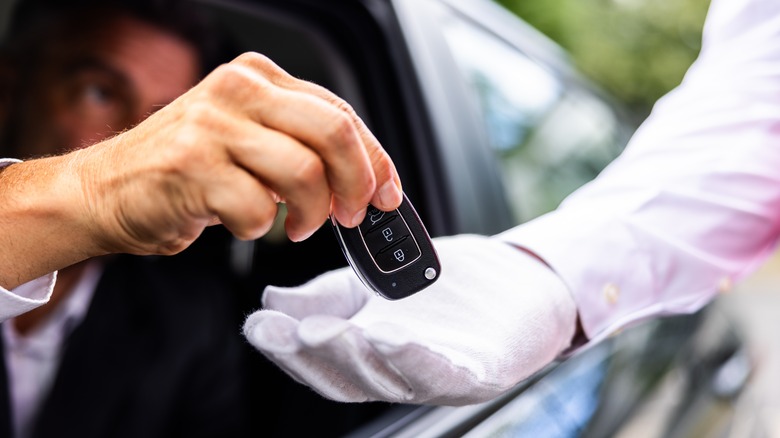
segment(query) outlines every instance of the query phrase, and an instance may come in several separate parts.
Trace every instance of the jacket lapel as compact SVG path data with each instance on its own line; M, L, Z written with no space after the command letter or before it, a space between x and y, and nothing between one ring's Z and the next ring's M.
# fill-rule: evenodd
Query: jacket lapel
M9 387L8 384L8 377L6 368L4 355L0 355L0 382L0 436L8 437L12 436L11 416ZM0 336L0 352L4 351L2 336Z
M128 391L138 380L137 362L128 358L140 358L143 354L143 346L139 341L142 337L136 335L147 329L137 309L139 304L132 299L133 293L125 290L134 286L133 278L122 275L113 275L106 279L105 275L99 282L86 317L69 337L54 385L39 414L38 427L34 433L34 437L49 437L62 436L63 431L71 430L77 424L81 438L115 436L114 428L116 415L122 412Z

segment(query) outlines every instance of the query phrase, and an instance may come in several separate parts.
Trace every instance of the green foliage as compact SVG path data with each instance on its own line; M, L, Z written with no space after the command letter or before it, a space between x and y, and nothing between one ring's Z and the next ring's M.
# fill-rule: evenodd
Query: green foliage
M636 111L640 117L645 115L657 99L677 85L700 50L701 32L709 0L496 0L564 47L570 54L577 67L588 77Z

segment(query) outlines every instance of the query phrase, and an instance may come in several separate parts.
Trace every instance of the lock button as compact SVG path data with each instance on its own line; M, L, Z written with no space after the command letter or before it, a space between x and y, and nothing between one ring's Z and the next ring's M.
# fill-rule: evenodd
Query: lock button
M371 254L375 257L380 252L386 248L400 241L404 238L411 235L411 233L404 222L400 217L396 216L379 226L374 228L369 232L364 235L365 243Z
M375 257L376 262L380 269L385 272L390 272L401 268L417 260L421 255L420 249L415 241L412 237L405 237L393 245L387 247L378 253Z

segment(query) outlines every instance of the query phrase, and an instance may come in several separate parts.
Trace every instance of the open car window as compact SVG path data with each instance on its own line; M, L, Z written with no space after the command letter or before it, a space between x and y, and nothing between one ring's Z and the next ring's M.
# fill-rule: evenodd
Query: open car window
M625 123L614 105L576 76L559 49L491 1L463 0L189 0L216 18L233 43L231 56L246 51L262 52L295 76L318 83L348 101L365 120L396 162L406 191L433 236L461 233L496 233L553 209L566 195L597 174L621 150L634 127ZM563 363L553 363L500 398L484 404L461 407L410 406L381 403L338 403L326 399L290 377L255 351L249 367L258 434L265 436L370 437L551 436L610 436L641 410L645 398L669 371L704 375L695 390L707 386L733 357L741 359L739 341L728 328L720 328L718 342L708 339L708 349L680 351L711 332L700 331L711 314L707 309L695 315L655 321L636 327ZM246 314L260 307L260 295L265 285L292 286L347 264L328 223L303 243L288 242L282 227L284 206L273 231L257 241L243 242L223 233L195 247L231 274Z

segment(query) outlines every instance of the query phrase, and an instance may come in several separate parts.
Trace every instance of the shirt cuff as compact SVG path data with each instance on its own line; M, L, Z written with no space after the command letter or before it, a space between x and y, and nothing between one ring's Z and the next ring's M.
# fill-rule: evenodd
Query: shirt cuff
M22 161L21 160L10 158L0 158L0 169L14 163L18 163Z
M0 321L12 318L47 303L49 300L53 291L56 280L56 272L43 276L21 285L11 290L6 289L0 286Z
M17 287L11 290L6 289L0 286L0 321L12 318L26 312L38 307L48 302L53 291L54 285L56 281L56 272L38 278ZM10 158L0 158L0 169L12 164L21 162L21 160Z

